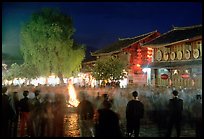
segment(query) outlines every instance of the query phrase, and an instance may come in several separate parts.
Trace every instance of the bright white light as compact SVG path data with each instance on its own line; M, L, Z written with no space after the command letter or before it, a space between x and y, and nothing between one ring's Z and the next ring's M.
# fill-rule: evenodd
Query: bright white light
M178 70L174 70L173 74L178 74Z
M126 88L128 83L128 82L127 78L122 79L124 80L119 80L120 82L120 88Z
M19 85L20 84L18 79L16 77L13 81L14 86L15 85Z
M41 84L45 84L46 82L46 78L44 77L39 77L38 79L38 83Z
M31 84L32 84L36 86L38 85L38 83L36 79L32 79L34 80L31 80Z
M149 72L152 70L149 68L143 68L142 70L144 73Z
M59 84L59 78L55 78L55 76L49 76L48 80L48 84L54 85Z
M71 81L69 81L68 86L69 100L69 102L72 106L77 107L79 103L78 99L77 101L76 93L75 89Z

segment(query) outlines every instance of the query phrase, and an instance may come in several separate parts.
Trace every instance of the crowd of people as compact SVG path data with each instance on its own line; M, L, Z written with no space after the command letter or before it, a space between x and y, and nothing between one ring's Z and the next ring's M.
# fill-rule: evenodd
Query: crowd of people
M2 109L3 107L2 116L3 114L1 127L1 136L4 137L57 137L64 136L64 118L66 106L66 101L64 95L61 93L56 93L54 97L54 100L52 95L48 93L44 93L42 97L41 92L39 89L33 90L34 96L33 98L28 97L29 93L31 93L27 90L24 90L22 94L23 98L19 99L20 93L16 92L8 92L8 88L3 86L2 91ZM20 129L18 130L18 124Z
M63 137L64 135L64 117L66 114L66 103L67 97L63 92L68 92L60 87L55 87L55 91L51 88L46 90L42 88L25 89L20 91L16 90L10 90L6 87L2 86L2 103L3 113L1 128L1 137L8 137ZM132 90L131 93L131 97L127 97L120 91L116 90L116 92L111 94L97 92L97 96L92 96L86 91L78 93L78 97L80 101L79 105L77 107L77 112L79 116L80 136L83 137L140 137L140 128L141 120L148 116L152 117L149 109L154 108L146 102L144 104L144 100L149 97L156 96L157 98L161 98L160 94L155 94L153 95L149 93L144 97L140 91ZM183 95L182 94L178 95L179 91L174 90L170 92L173 97L167 101L164 109L164 106L159 106L160 110L165 109L165 114L167 115L165 137L171 137L173 128L175 125L177 138L181 136L181 130L183 115L185 108L185 100L178 97ZM191 108L193 112L192 116L195 125L196 137L202 137L202 98L200 94L196 96L196 101L192 104ZM121 127L122 119L126 124L125 135ZM32 97L28 97L31 91L33 95ZM157 100L155 101L161 102L163 99ZM158 109L157 113L152 113L158 116ZM18 133L18 124L20 129ZM120 102L116 100L120 98Z

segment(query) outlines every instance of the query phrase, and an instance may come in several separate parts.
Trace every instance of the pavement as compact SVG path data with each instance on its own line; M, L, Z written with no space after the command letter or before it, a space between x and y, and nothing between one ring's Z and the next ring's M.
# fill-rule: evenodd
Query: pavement
M79 121L78 117L76 113L70 113L66 116L65 125L65 137L83 137L80 133ZM140 129L140 133L139 136L142 137L165 137L165 133L166 131L165 129L161 129L160 132L157 127L154 123L150 122L147 123L143 124L142 124ZM181 137L195 137L195 131L192 127L188 126L183 126L181 132ZM126 134L125 131L125 123L124 123L120 125L122 126L121 130L123 134L124 138ZM173 128L171 137L176 137L176 132ZM92 135L88 136L91 137Z
M80 135L79 117L78 116L75 112L70 112L66 114L64 120L64 128L65 134L64 132L64 137L83 137L83 135ZM150 123L143 124L141 125L140 132L139 136L142 137L164 137L165 133L165 129L161 129L160 132L157 127L154 123L148 122ZM192 127L188 126L183 126L181 132L181 137L195 137L195 131ZM123 134L124 138L126 134L125 129L125 123L122 123L121 126L121 130ZM176 137L176 133L175 129L173 129L171 138L172 137ZM18 125L18 137L20 137L19 132L20 134L20 129ZM91 137L93 137L93 135L88 136Z

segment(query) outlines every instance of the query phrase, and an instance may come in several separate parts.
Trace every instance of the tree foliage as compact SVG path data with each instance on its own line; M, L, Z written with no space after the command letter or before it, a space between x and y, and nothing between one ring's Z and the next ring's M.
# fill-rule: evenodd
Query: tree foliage
M93 70L92 74L95 79L96 77L96 80L117 80L122 79L125 75L123 71L126 68L124 63L120 59L113 57L105 57L107 58L102 58L97 60L93 69Z
M3 77L3 81L5 79L9 80L13 80L14 78L18 78L20 74L19 75L20 67L17 63L15 63L11 65L10 69L4 72Z
M22 78L31 79L35 78L39 76L39 73L37 69L32 65L24 63L25 64L19 65L17 63L13 63L15 64L12 64L10 68L5 73L4 71L3 78L3 79L12 80L15 78Z
M21 65L20 66L20 71L21 69L20 74L20 78L23 78L32 79L36 78L40 76L38 69L33 65L25 63Z
M49 76L52 72L60 77L62 82L62 75L66 77L71 76L74 71L78 71L81 67L81 63L84 58L85 54L85 47L74 42L72 37L74 33L74 29L72 25L72 22L70 17L54 9L48 9L46 8L32 15L30 20L22 27L21 34L21 51L24 58L25 63L28 63L35 66L39 70L40 75L45 76Z

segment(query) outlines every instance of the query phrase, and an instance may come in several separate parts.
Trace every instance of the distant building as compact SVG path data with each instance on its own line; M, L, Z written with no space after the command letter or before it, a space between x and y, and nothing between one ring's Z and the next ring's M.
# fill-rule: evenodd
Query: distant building
M112 56L120 58L120 59L126 63L128 69L127 74L128 72L128 84L139 85L144 85L148 84L148 77L147 73L142 71L142 65L146 65L151 63L152 61L152 50L151 48L141 47L143 44L148 42L154 39L160 35L160 33L156 31L152 31L154 32L151 32L144 34L131 38L126 38L120 39L117 41L107 46L102 49L96 51L90 54L95 57L96 55L97 59L103 58L107 56Z
M82 67L81 72L91 72L91 68L93 68L97 58L94 56L87 58L83 61L82 62Z
M163 34L159 37L147 43L142 46L143 48L147 47L151 47L153 50L153 62L148 65L149 68L151 68L151 84L157 86L170 86L178 88L178 87L195 88L202 88L202 25L195 25L197 26L181 27L173 27L173 29Z

